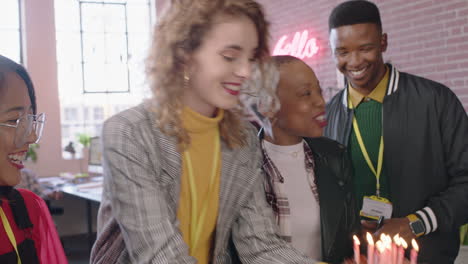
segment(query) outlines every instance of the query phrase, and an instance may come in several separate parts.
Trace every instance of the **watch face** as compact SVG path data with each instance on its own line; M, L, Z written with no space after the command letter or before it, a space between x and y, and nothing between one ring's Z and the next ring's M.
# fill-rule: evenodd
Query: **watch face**
M417 220L419 221L412 222L410 225L413 232L413 233L417 235L425 232L425 228L423 223L421 222L423 221Z

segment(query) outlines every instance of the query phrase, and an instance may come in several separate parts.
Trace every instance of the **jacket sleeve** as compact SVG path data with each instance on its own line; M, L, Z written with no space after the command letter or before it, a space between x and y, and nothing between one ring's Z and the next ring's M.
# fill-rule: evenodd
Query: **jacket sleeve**
M195 259L189 256L188 247L184 242L180 232L176 226L176 219L171 218L169 205L164 195L162 183L157 180L162 171L161 167L155 168L155 164L162 164L156 160L160 157L149 156L147 148L155 148L159 146L151 146L144 140L145 134L133 123L127 121L124 117L116 116L105 123L103 131L103 153L105 173L105 184L109 193L110 202L112 207L112 215L118 223L132 263L196 263Z
M441 92L436 107L439 107L439 127L441 134L444 151L445 163L445 167L448 178L448 188L444 191L429 200L428 206L434 213L436 220L436 227L442 232L450 232L457 228L468 221L468 123L468 117L462 105L453 92L445 87Z
M354 179L351 161L348 153L345 146L341 154L342 171L341 171L346 180L345 184L346 198L346 208L345 212L347 220L345 224L347 229L348 239L347 241L349 246L348 248L348 252L345 253L346 257L351 257L353 254L352 247L353 243L352 239L352 235L357 234L357 235L361 234L360 229L361 229L359 213L358 214L357 202L354 193L353 179ZM364 237L359 240L363 241Z
M256 153L254 170L256 170L256 181L251 199L241 209L232 229L232 237L239 256L243 263L261 264L284 263L317 263L314 260L307 258L294 249L277 235L279 231L274 221L273 211L266 201L263 185L263 180L264 174L261 168L261 151L258 142L252 142L252 151Z
M355 198L354 191L353 173L351 161L346 146L338 143L338 142L324 139L321 143L327 143L327 148L325 148L320 152L328 153L326 158L328 167L333 171L334 177L336 177L336 184L340 186L340 188L335 195L342 195L342 201L343 205L340 209L343 213L336 234L333 254L329 254L330 259L327 261L334 263L339 263L343 261L343 258L349 258L353 256L353 241L352 236L355 235L360 236L360 219ZM331 208L330 206L329 210L337 210L338 208ZM362 237L360 241L365 241Z

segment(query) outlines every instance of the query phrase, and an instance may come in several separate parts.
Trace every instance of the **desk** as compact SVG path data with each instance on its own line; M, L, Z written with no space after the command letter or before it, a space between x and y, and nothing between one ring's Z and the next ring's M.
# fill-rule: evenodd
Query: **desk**
M103 180L102 176L100 177L92 177L86 180L86 182L77 184L69 183L58 177L49 178L45 178L41 179L41 183L47 186L47 187L62 191L65 194L77 198L85 200L86 206L87 230L88 236L88 245L90 252L94 242L93 237L93 232L92 203L100 203L102 194L102 184Z
M91 187L86 186L86 188L81 187L86 184L82 184L66 185L59 189L64 193L81 198L90 201L100 203L102 194L102 179L100 183L101 184L94 185Z
M102 177L98 177L100 178L92 179L90 182L81 184L66 185L61 188L61 191L65 194L79 198L85 200L86 204L87 229L88 237L88 245L90 253L94 242L92 225L93 227L92 210L92 203L100 203L102 194Z

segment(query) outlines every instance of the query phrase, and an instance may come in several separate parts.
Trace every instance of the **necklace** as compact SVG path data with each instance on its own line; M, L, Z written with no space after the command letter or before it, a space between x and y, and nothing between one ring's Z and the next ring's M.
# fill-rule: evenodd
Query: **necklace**
M296 151L289 152L285 152L274 149L272 149L274 152L279 153L283 155L290 156L294 158L297 158L300 152L300 150Z

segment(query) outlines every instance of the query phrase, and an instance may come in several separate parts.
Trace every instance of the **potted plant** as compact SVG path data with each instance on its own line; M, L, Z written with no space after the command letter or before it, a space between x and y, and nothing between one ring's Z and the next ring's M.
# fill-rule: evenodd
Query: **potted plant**
M78 141L82 146L82 156L80 162L80 168L82 176L87 176L87 169L89 152L89 148L91 140L91 136L89 134L85 133L80 133L77 135Z
M91 140L91 136L86 133L80 133L76 136L78 137L78 142L83 145L84 148L88 148L90 144Z

